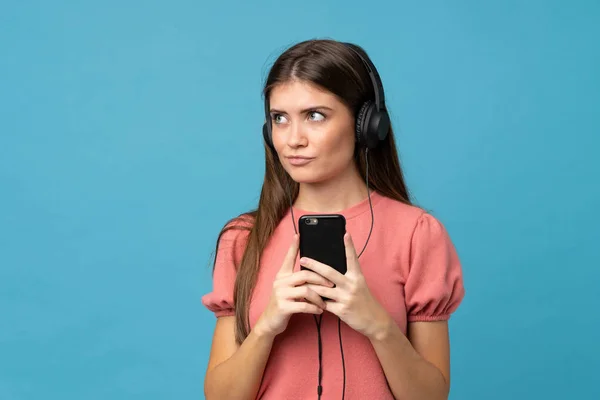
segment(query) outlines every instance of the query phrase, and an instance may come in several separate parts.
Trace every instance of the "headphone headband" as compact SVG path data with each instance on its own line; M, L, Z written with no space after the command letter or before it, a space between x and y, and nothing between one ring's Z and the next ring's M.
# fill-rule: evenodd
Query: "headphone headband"
M361 60L365 66L367 70L372 83L374 89L375 101L376 110L380 111L385 110L385 99L383 87L379 74L376 68L364 51L358 46L354 44L346 42L343 42L343 44L353 51Z

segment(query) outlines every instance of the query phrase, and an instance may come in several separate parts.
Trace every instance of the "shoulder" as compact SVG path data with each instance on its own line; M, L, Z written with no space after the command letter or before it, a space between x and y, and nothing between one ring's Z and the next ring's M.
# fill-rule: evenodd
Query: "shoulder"
M383 223L386 230L395 232L405 237L411 241L421 236L428 236L432 238L443 239L448 239L446 229L441 220L430 211L420 206L412 204L408 204L392 198L381 195L378 205L377 216L379 224Z
M246 246L247 241L252 228L254 226L255 216L251 213L244 213L228 220L224 225L219 233L217 240L217 254L221 253L229 253L238 261Z
M406 203L386 196L382 194L378 194L380 198L377 205L378 209L377 211L380 216L379 219L386 222L387 224L394 225L398 227L415 228L419 222L430 218L435 219L428 211L418 205Z
M228 220L224 225L220 231L219 238L226 237L229 239L236 238L245 234L247 235L254 225L255 217L253 213L245 213L237 216Z

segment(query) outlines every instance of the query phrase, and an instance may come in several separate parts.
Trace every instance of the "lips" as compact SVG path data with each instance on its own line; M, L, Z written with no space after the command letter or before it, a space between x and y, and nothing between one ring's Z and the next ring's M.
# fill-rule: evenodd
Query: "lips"
M296 166L302 166L307 164L311 162L314 158L298 156L294 156L290 157L286 157L291 165Z

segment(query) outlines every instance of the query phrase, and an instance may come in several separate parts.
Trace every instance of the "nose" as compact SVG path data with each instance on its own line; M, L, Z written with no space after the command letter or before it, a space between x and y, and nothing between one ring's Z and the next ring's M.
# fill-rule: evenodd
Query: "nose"
M307 144L307 138L305 134L304 129L301 122L295 121L290 124L289 133L287 140L287 146L294 148L304 146Z

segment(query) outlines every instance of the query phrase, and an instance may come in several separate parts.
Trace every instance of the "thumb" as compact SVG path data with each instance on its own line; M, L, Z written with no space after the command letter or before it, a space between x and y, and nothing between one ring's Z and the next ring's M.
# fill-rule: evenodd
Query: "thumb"
M352 238L350 233L346 233L344 237L345 250L347 263L347 270L355 272L360 269L358 261L358 257L356 252Z
M299 238L298 234L295 234L292 239L292 243L289 248L283 262L279 272L285 274L289 274L293 273L293 271L297 256L299 248Z

